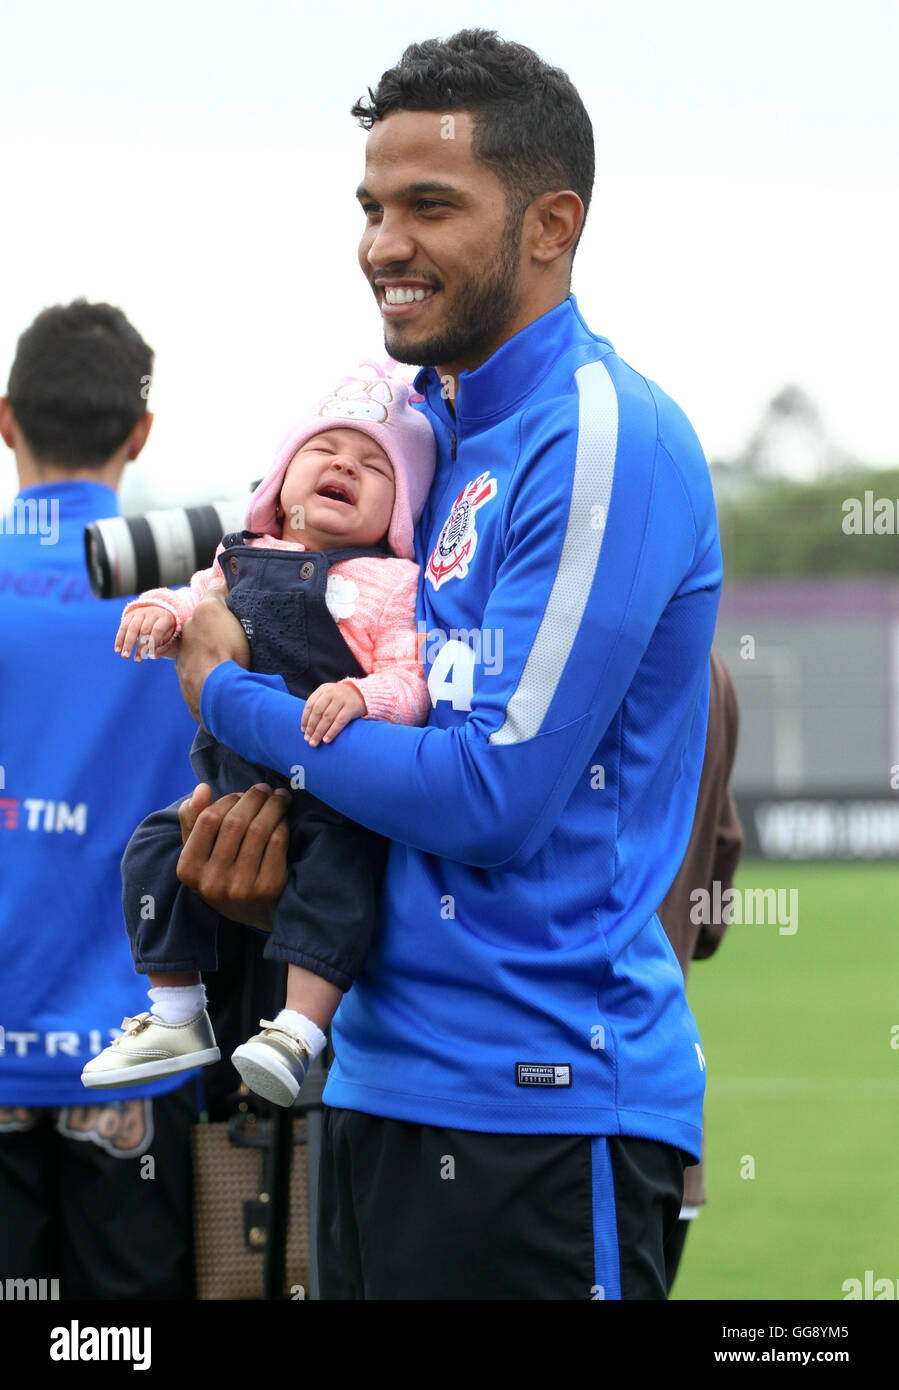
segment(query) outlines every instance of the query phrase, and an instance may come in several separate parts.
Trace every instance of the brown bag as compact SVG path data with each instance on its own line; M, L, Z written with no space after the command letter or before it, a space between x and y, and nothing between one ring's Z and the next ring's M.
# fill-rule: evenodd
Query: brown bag
M225 1122L200 1122L192 1128L194 1187L194 1256L196 1299L201 1300L263 1299L264 1253L267 1239L266 1140L264 1136L268 1123L251 1113L238 1113ZM309 1259L306 1116L295 1117L290 1184L290 1216L286 1247L284 1298L304 1299L309 1286Z

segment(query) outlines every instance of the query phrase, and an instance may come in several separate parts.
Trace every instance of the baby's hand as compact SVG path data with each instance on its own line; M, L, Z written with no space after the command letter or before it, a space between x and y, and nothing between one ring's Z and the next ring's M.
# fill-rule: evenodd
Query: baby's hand
M115 650L127 659L136 645L135 661L140 662L145 656L152 659L158 649L164 646L172 639L176 626L175 617L164 608L157 606L145 606L122 618L115 640Z
M360 692L353 685L338 683L327 683L318 687L307 700L301 722L306 743L315 748L321 741L329 742L352 720L366 714L366 704Z

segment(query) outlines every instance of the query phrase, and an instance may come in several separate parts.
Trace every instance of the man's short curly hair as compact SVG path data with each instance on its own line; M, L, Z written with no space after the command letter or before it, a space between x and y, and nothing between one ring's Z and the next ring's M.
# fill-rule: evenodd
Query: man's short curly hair
M578 194L585 208L584 223L591 199L595 169L594 142L591 121L576 89L564 72L545 63L532 49L500 38L495 30L465 29L445 40L433 39L408 46L398 64L384 73L375 89L355 104L350 112L366 130L395 110L452 112L465 110L473 116L472 155L497 176L506 189L509 222L519 229L527 206L541 193L568 188Z
M106 303L90 303L84 298L44 309L20 337L10 374L7 393L13 414L35 458L42 463L59 465L74 470L102 466L120 447L147 409L146 400L155 355L120 309Z

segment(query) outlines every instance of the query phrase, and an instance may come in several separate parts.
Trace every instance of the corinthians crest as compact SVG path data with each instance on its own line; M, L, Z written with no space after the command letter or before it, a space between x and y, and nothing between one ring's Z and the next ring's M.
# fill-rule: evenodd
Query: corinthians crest
M496 479L489 479L489 469L467 485L456 498L428 562L426 574L435 591L448 579L453 577L462 578L466 575L477 546L476 515L477 509L496 495Z

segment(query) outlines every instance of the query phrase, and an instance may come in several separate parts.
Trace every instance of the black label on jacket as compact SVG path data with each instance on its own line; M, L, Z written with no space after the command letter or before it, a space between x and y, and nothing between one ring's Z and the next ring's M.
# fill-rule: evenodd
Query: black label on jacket
M552 1064L518 1063L516 1067L516 1084L520 1086L532 1086L571 1087L571 1064Z

